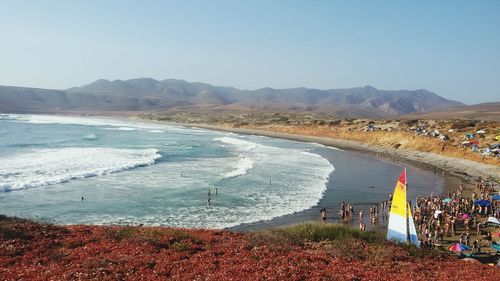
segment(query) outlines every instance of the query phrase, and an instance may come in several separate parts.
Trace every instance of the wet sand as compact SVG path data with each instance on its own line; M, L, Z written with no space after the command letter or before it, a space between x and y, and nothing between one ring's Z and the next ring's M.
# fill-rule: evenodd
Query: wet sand
M353 167L356 161L363 161L363 165L378 165L378 162L388 162L383 158L356 151L344 151L345 158L355 158L349 166L346 162L339 161L337 154L334 159L320 152L323 157L332 161L336 169L331 175L324 196L317 205L307 210L275 218L271 220L239 225L229 229L236 231L249 231L281 226L310 221L320 221L320 210L326 208L328 212L327 217L327 223L341 223L340 209L342 201L353 205L354 217L346 223L354 227L359 227L358 213L361 208L364 214L363 219L367 230L373 230L385 232L387 227L387 220L381 214L379 222L375 225L371 225L369 211L370 207L382 201L389 199L389 193L392 193L400 171L404 165L408 172L408 200L414 202L418 195L428 195L432 192L438 195L445 195L457 189L463 180L452 175L439 173L407 163L396 161L391 161L394 165L393 171L382 172L375 170L371 171L363 167ZM348 191L353 185L360 191L356 195ZM468 185L468 189L472 190L472 185ZM380 172L380 176L375 175Z

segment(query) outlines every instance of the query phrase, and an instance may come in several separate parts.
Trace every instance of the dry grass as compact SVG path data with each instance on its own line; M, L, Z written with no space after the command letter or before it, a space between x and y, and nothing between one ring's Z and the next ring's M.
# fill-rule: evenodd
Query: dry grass
M374 131L370 132L347 130L343 128L338 128L329 126L309 125L296 125L292 126L276 125L268 126L248 126L248 128L278 132L305 135L338 139L343 139L357 141L376 145L384 147L413 150L441 154L447 156L461 158L492 165L500 165L499 159L490 157L484 157L477 153L472 152L470 149L458 147L450 142L443 142L435 138L416 136L412 132L402 131L394 131L390 132L384 131Z

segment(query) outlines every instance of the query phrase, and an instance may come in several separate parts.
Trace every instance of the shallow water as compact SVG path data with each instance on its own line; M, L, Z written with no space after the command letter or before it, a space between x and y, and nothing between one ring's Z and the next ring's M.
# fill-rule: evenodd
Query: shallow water
M317 216L315 208L339 206L342 201L362 204L385 200L394 187L395 181L401 170L400 166L356 153L343 151L312 143L306 143L255 136L246 136L229 133L125 120L73 117L62 117L34 115L3 115L0 119L0 213L66 224L130 224L163 225L185 227L222 228L251 223L299 213L307 217ZM418 168L409 168L409 198L442 190L442 179ZM211 189L211 205L207 205L208 189Z

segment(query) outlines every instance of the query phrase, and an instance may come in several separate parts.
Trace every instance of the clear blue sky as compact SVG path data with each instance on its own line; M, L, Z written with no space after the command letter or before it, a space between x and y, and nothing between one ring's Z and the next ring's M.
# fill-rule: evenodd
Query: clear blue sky
M446 97L468 103L500 101L500 1L299 1L192 1L188 0L170 1L12 1L0 0L0 85L10 85L62 89L89 83L100 78L113 80L146 77L158 79L175 78L246 89L266 87L283 88L304 86L312 88L341 88L371 85L381 89L428 89Z

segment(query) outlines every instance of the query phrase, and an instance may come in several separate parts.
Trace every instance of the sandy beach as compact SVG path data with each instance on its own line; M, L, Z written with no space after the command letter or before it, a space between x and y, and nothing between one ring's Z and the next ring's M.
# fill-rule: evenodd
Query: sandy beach
M472 180L483 179L492 179L498 182L500 179L500 166L485 164L463 159L445 156L433 153L423 152L412 150L388 148L356 141L323 137L311 136L285 133L272 131L241 128L229 128L225 127L201 124L180 124L186 126L225 131L242 134L261 135L276 138L280 138L305 142L313 142L344 149L371 153L390 160L410 163L417 166L447 173L460 178L468 182Z

